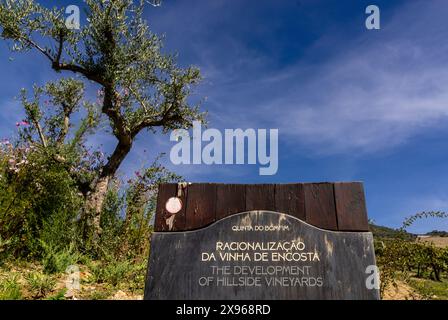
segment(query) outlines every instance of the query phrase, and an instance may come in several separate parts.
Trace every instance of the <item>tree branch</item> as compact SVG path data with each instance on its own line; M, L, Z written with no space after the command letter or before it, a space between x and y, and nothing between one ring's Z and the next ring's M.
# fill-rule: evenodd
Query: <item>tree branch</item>
M64 116L63 123L63 125L60 133L56 141L59 145L63 143L68 132L70 124L70 116L72 112L73 109L69 106L66 104L64 103L62 104Z
M40 46L34 41L29 38L25 37L21 37L21 39L36 49L43 54L49 59L52 64L52 68L56 71L70 71L75 73L79 73L83 75L88 79L97 83L104 86L107 84L102 77L96 73L88 70L83 67L78 65L72 64L61 63L60 59L61 59L63 48L63 34L60 34L59 39L59 44L58 51L56 57L52 57L50 53L46 50Z
M43 133L43 131L41 127L39 122L35 121L35 123L34 124L38 132L39 137L44 148L47 148L47 144L46 139Z
M39 51L46 56L49 60L53 62L53 58L48 52L48 51L41 47L36 43L32 40L26 37L21 37L22 41L23 40L31 46L38 50Z
M64 35L62 30L61 28L59 35L59 45L57 55L54 61L56 61L59 65L61 57L63 49Z
M46 149L47 147L47 142L41 126L38 120L33 115L33 113L31 113L30 116L30 118L36 129L38 133L40 141L41 141L42 146Z
M131 139L131 134L127 126L124 118L117 107L114 104L114 90L110 86L106 86L104 92L104 99L102 108L102 112L108 116L112 122L116 131L114 134L121 143L125 144L129 144Z
M141 105L146 113L147 111L148 113L148 108L145 102L141 96L134 90L133 90L132 86L127 86L128 90L133 94L136 99Z
M181 119L183 118L181 116L176 114L169 116L168 117L168 113L166 113L162 118L157 120L151 119L142 120L139 124L136 125L132 131L132 137L135 137L139 132L145 128L154 127L158 127L163 126L172 121L182 120Z
M100 174L101 177L113 176L124 159L131 149L132 145L132 140L129 140L129 143L126 143L119 141L114 151L111 156L110 156L108 161L104 166Z
M103 86L107 85L106 84L106 83L102 77L96 73L90 71L78 65L69 64L61 63L51 60L52 62L52 68L56 71L70 71L75 73L79 73L83 75L88 79L97 83Z
M173 98L173 102L170 105L165 111L161 113L162 118L154 121L154 117L144 119L133 128L132 132L132 136L134 137L143 129L149 127L153 127L162 126L171 121L182 119L182 117L178 115L171 115L170 117L170 113L174 108L175 106L178 107L178 95L176 91Z

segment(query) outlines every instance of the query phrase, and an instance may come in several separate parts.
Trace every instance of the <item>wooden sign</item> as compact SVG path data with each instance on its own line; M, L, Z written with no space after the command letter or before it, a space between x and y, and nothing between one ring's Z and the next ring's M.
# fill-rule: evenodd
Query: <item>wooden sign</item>
M312 184L260 185L191 184L185 187L174 184L160 185L154 233L151 242L151 248L144 299L379 299L379 291L367 286L367 269L375 264L372 234L368 230L367 217L364 200L364 194L361 183L318 183ZM183 206L176 214L167 211L167 199L178 197Z

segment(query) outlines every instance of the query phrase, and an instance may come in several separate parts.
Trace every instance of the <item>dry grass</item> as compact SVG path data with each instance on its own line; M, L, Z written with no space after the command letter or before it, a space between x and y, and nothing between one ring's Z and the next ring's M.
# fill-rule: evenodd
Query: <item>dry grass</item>
M430 242L434 244L435 246L444 248L447 247L448 247L448 237L432 236L428 236L430 237L419 237L418 236L417 241L422 242Z
M386 289L383 295L382 299L385 300L419 300L422 298L420 294L408 284L400 280L397 280L395 284L390 284Z

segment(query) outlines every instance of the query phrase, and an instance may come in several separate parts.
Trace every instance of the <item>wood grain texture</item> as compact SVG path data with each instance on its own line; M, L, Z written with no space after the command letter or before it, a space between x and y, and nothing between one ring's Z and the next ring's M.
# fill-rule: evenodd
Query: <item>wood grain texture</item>
M338 230L345 231L368 231L368 222L364 191L362 183L358 182L346 183L341 182L334 184L335 197L336 209L338 221Z
M288 214L305 221L306 217L305 212L305 202L304 185L299 183L295 184L279 184L275 185L275 211Z
M154 231L168 231L168 226L166 223L166 219L170 214L166 211L165 206L166 202L170 197L174 197L176 194L176 190L177 184L160 184L159 187L158 192L156 212L154 227Z
M270 210L275 211L275 184L260 184L256 185L254 184L246 185L246 211L255 210Z
M178 185L173 183L167 184L160 184L158 193L156 213L154 227L154 231L181 231L185 230L185 225L186 221L185 216L186 210L187 194L188 190L184 189L181 194L182 208L178 213L174 214L173 222L171 230L169 227L168 219L173 216L173 215L166 210L165 206L168 199L172 197L176 197L178 194Z
M334 230L338 230L334 196L334 189L332 183L310 183L304 185L305 200L306 222L323 229Z
M183 204L182 210L174 216L173 228L169 230L166 219L171 215L165 211L165 204L168 199L177 195L178 184L161 184L159 190L155 221L155 231L182 231L191 230L203 227L215 221L237 213L252 210L267 210L285 213L293 216L322 229L346 231L364 231L368 230L367 216L364 193L362 183L358 182L340 182L336 183L308 183L278 184L223 184L195 183L187 185L182 193L181 200Z
M173 227L172 231L181 231L186 229L186 207L188 196L188 191L189 193L188 187L184 187L186 188L182 188L182 190L180 193L181 194L180 198L182 202L182 208L175 216ZM179 190L178 190L180 186L176 184L176 196L179 194Z
M185 230L191 230L203 227L215 221L216 217L215 213L216 195L216 184L193 184L188 186L188 195L186 207L186 217Z
M246 185L238 184L216 184L216 219L218 220L233 214L246 211Z

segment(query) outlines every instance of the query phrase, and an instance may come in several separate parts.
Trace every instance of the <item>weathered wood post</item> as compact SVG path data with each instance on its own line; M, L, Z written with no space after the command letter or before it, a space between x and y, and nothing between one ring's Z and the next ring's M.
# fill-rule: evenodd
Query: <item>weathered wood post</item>
M155 222L155 231L152 237L144 299L379 299L378 286L369 286L373 276L367 270L376 269L372 235L368 230L368 223L363 186L361 182L339 183L326 183L262 184L258 185L242 184L221 184L199 183L185 185L171 184L160 184Z

